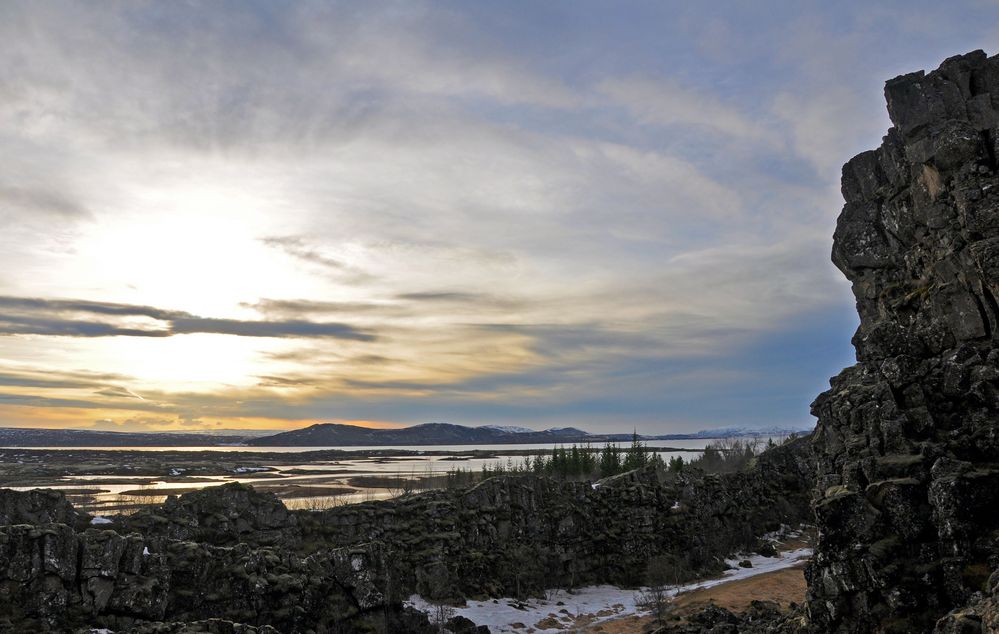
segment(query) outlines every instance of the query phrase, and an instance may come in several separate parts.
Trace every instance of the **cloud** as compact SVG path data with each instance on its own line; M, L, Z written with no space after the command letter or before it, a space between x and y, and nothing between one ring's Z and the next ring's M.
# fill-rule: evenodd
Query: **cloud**
M163 337L172 336L169 330L133 328L122 327L111 324L61 318L41 318L20 316L5 314L0 314L0 335L34 335L64 337L109 337L116 336L139 337Z
M164 321L191 316L187 313L180 311L170 311L147 306L80 300L50 299L24 297L0 296L0 310L19 310L64 313L89 313L105 315L132 316L142 316Z
M205 427L207 423L200 419L180 416L174 417L150 416L133 416L122 418L103 418L94 421L87 427L94 430L111 431L146 432L170 431L175 430L179 427L193 429L197 429Z
M398 299L422 302L454 302L481 301L487 298L485 294L455 291L429 291L427 292L419 292L403 293L396 296Z
M258 376L259 381L258 385L261 387L282 388L289 388L312 387L317 386L314 380L303 377L262 376Z
M307 264L314 265L340 283L359 284L372 280L371 275L336 258L326 255L316 248L308 245L304 238L294 236L286 236L282 237L262 237L261 242L267 246L278 249L291 257Z
M90 211L83 206L76 200L61 193L44 189L0 185L0 209L6 214L18 215L43 214L49 214L66 218L81 218L90 216Z
M357 301L341 302L301 299L270 299L264 298L252 303L243 303L242 307L251 308L265 315L272 316L300 316L322 314L340 314L380 312L388 312L398 309L396 305L378 302L361 302Z
M37 335L67 337L169 337L186 334L218 334L245 337L288 338L331 338L360 341L374 341L375 335L347 324L297 320L263 321L205 318L178 311L164 310L146 306L76 300L30 298L3 296L0 300L0 310L9 311L0 313L0 334L13 335ZM147 317L159 323L153 325L137 327L95 321L91 319L76 319L66 316L73 314L130 317Z
M115 398L130 398L134 399L145 400L140 396L124 388L108 387L110 388L105 388L98 391L96 393L103 396L107 396Z
M597 87L598 92L614 103L624 108L640 122L651 125L670 127L681 127L694 126L734 138L755 141L765 140L769 133L765 128L735 108L724 103L715 96L684 88L675 81L668 78L627 77L602 80Z
M326 268L332 269L336 271L342 271L347 267L344 263L340 261L322 254L312 248L306 246L305 242L301 237L268 237L260 239L265 245L278 248L292 256L308 262L314 263Z
M184 318L171 320L171 335L202 333L232 335L246 337L265 337L282 338L286 337L305 338L332 338L361 341L374 341L375 335L360 330L350 325L338 323L319 323L296 320L274 321L246 321L226 319L192 318Z
M91 379L82 379L70 376L60 376L56 373L20 373L0 372L0 386L11 387L54 388L82 388L101 387L104 383ZM57 374L54 378L50 374Z

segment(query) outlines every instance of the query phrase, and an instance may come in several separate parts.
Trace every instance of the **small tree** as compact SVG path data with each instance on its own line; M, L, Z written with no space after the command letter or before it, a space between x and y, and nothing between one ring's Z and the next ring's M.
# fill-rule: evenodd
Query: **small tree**
M445 564L439 563L431 570L426 582L426 598L431 608L429 618L432 624L436 627L439 634L443 634L448 631L445 625L456 615L456 610L448 602L451 597L452 585L451 576Z
M652 613L658 627L663 627L670 611L675 591L679 584L679 571L676 565L668 558L664 556L657 556L649 560L646 572L647 587L636 596L636 604Z

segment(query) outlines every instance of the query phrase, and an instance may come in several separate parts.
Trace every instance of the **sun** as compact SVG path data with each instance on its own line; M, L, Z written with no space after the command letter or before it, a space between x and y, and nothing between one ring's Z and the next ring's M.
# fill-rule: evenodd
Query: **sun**
M210 318L258 320L263 317L252 307L262 298L315 297L330 293L326 281L298 268L293 260L265 243L264 237L296 231L293 215L281 215L281 197L249 181L205 175L187 180L168 179L157 185L147 184L123 193L107 216L98 215L76 243L75 252L56 275L64 285L92 289L87 298L143 305ZM209 390L220 385L251 385L257 375L266 372L265 355L288 348L288 341L209 334L195 334L158 338L121 337L74 343L73 347L90 365L134 377L139 384L156 385L157 389ZM148 322L147 317L133 319Z

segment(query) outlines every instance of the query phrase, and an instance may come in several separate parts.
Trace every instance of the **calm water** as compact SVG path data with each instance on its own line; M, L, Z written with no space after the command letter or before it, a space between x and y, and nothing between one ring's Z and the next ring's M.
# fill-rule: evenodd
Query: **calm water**
M206 451L239 452L293 453L328 450L357 451L390 450L413 451L434 451L457 452L481 450L499 452L515 450L546 449L561 446L570 447L573 443L544 443L538 444L457 445L390 445L368 446L321 446L299 447L237 446L202 446L124 447L48 447L44 446L32 447L10 447L14 449L65 450L140 451ZM681 439L683 440L651 441L647 445L657 447L672 447L682 449L702 449L714 439ZM603 446L603 443L591 443L591 447L597 449ZM627 443L618 443L619 446L627 446Z
M509 453L524 450L550 450L561 444L544 444L385 446L361 447L244 447L240 446L180 447L39 447L18 449L80 450L89 449L109 451L177 451L268 452L289 454L328 449L362 452L374 450L398 450L416 452L440 452L491 451L493 456L472 458L464 456L452 459L445 455L383 457L347 456L338 459L275 465L262 458L257 464L280 476L263 479L252 477L252 473L239 473L211 476L200 476L196 482L148 475L131 477L79 474L73 477L73 484L57 480L39 487L14 487L23 490L29 488L51 488L65 491L73 501L92 513L115 513L115 507L137 503L160 503L173 490L190 490L234 482L251 484L263 489L292 485L300 487L341 487L352 492L331 496L325 493L316 496L282 498L289 508L312 508L322 504L339 504L395 497L403 492L398 488L376 487L350 483L350 479L362 476L396 477L411 480L442 475L453 469L480 471L484 467L523 465L524 457ZM700 451L712 440L693 440L657 441L651 447L669 447L688 451L656 451L666 461L675 456L690 460L700 456ZM287 472L295 469L329 473L292 474ZM141 496L123 494L137 489L143 490ZM112 479L131 483L107 483ZM620 443L618 447L625 448L628 443ZM595 450L603 445L592 444Z

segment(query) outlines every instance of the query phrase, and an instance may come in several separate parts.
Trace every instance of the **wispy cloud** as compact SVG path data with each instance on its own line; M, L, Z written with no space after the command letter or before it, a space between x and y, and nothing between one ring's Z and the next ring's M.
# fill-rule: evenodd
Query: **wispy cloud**
M6 213L14 216L28 214L47 214L69 218L89 217L91 212L72 198L64 195L60 192L43 188L35 189L18 186L4 186L0 183L0 213Z
M598 91L612 102L622 107L641 123L672 128L697 127L704 131L752 141L764 141L771 132L735 107L722 102L718 97L686 88L671 79L638 77L604 79L597 87Z
M262 238L261 242L269 247L275 248L304 263L315 266L341 283L360 284L371 280L372 276L356 267L324 253L314 246L310 246L304 238L295 236L286 236L282 237L270 237Z

